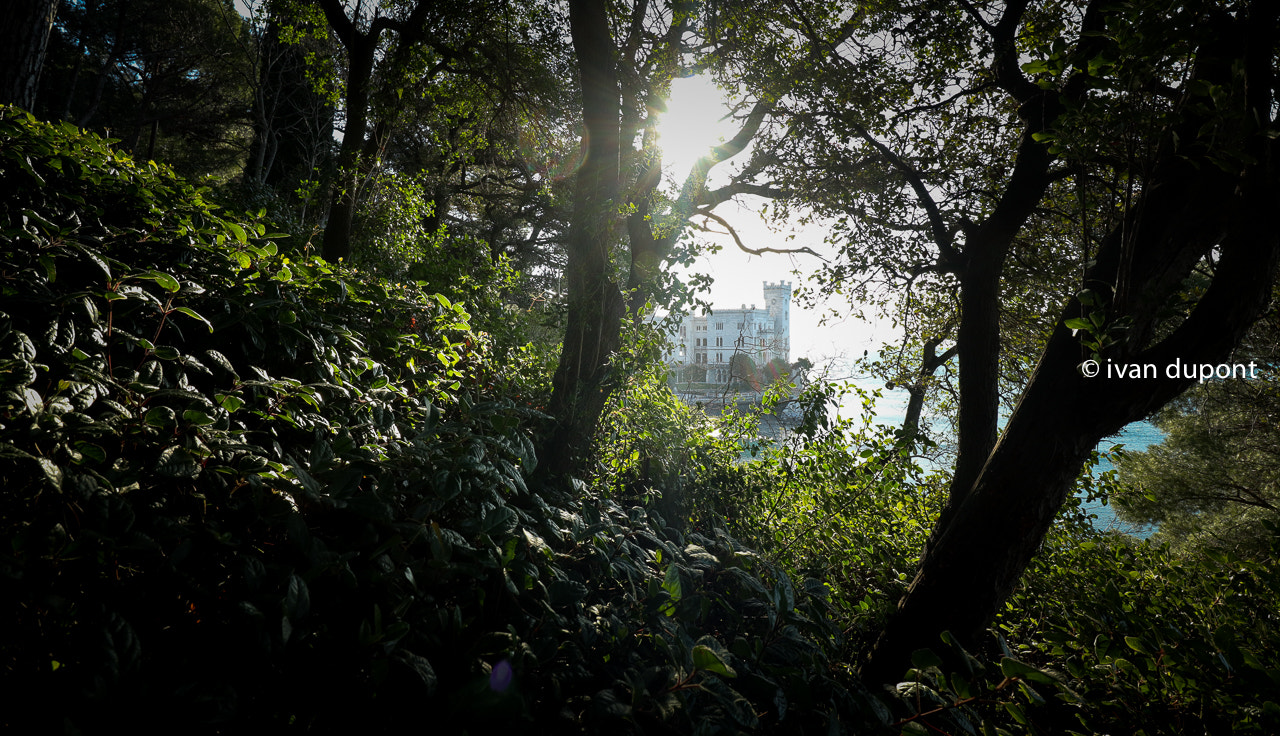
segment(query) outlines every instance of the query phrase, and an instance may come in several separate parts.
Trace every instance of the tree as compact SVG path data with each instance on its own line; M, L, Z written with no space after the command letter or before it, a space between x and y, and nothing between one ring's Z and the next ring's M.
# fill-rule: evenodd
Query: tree
M1199 384L1160 411L1152 421L1167 435L1162 442L1142 452L1125 452L1117 462L1120 492L1112 497L1120 517L1128 522L1160 525L1156 537L1185 552L1208 547L1253 554L1268 553L1273 532L1266 525L1280 522L1280 428L1274 419L1280 415L1280 383L1277 379L1280 314L1274 307L1257 324L1231 362L1242 367L1239 377Z
M580 106L575 85L565 83L573 69L569 38L564 34L562 17L554 7L530 6L512 19L508 39L497 45L485 57L502 63L480 63L463 74L453 74L429 95L406 101L398 134L389 140L383 169L400 181L410 179L421 189L426 213L419 227L433 240L448 244L489 268L505 260L522 274L520 293L510 297L524 308L553 300L564 268L564 235L568 227L572 167L578 148L577 128ZM362 225L353 237L353 260L364 262L368 254L361 253L368 228ZM415 274L431 268L429 264L408 259L400 265Z
M5 13L0 18L0 72L0 104L11 104L29 110L33 108L49 39L58 5L57 0L15 0L7 5Z
M761 381L755 361L747 353L736 353L731 357L728 387L732 389L759 390Z
M994 405L991 362L999 349L993 280L1008 249L1004 234L1012 224L1000 217L1000 204L985 223L970 230L966 251L976 245L977 272L961 276L963 309L978 308L977 318L963 312L960 330L961 448L950 500L912 584L866 668L871 679L884 679L905 665L911 651L948 628L972 643L1014 586L1062 504L1094 444L1174 398L1194 380L1165 373L1140 381L1092 381L1080 372L1081 359L1093 355L1122 364L1216 363L1226 358L1267 301L1280 247L1278 232L1265 221L1278 196L1271 123L1275 9L1259 2L1240 6L1234 16L1212 7L1194 8L1196 27L1162 26L1151 8L1113 12L1094 2L1082 17L1073 67L1060 92L1071 92L1072 80L1093 77L1088 63L1110 52L1123 59L1145 45L1145 39L1122 35L1123 27L1191 34L1195 60L1157 143L1154 160L1131 210L1100 244L1080 284L1081 292L1067 303L998 445L989 420L966 419L966 389ZM1016 73L1012 29L1022 10L1013 3L989 30L1014 95L1023 104L1024 135L1003 203L1015 208L1035 207L1028 199L1051 178L1053 147L1037 140L1036 129L1048 118L1059 124L1068 116L1061 97L1024 87ZM1171 320L1166 310L1186 298L1179 288L1194 266L1204 260L1214 264L1213 282L1195 302ZM966 350L976 343L989 357L978 357L979 381L966 380ZM1091 27L1112 32L1112 49L1095 48ZM1209 106L1202 97L1206 87L1226 94ZM1095 329L1067 326L1087 316ZM981 439L965 441L977 429ZM1101 326L1090 316L1102 312Z
M789 377L791 368L789 364L783 359L779 357L775 357L764 367L763 372L769 383L781 381L786 381Z
M269 187L284 195L292 195L326 168L334 143L334 106L307 76L307 56L329 52L328 39L316 39L313 30L292 18L290 4L281 0L264 0L250 5L252 33L245 36L242 45L244 55L251 60L253 100L251 114L254 136L242 177L244 183L251 187Z
M453 53L442 41L449 36L436 4L425 1L379 5L371 10L358 3L349 11L343 0L316 0L315 4L345 53L345 73L341 82L342 109L344 120L342 141L337 156L338 176L323 237L322 254L328 260L336 261L349 256L351 229L360 193L387 143L404 90L412 75L411 67L421 63L417 58L430 35L439 40L433 45L444 55L426 62L426 69L419 69L427 81L444 69ZM318 18L300 14L298 20L317 27Z
M600 0L570 0L569 23L581 88L583 132L582 160L574 182L572 213L566 238L566 334L554 381L551 412L557 421L546 442L546 472L558 475L578 463L594 434L608 394L612 389L610 361L621 345L621 323L627 313L638 314L660 292L663 265L693 216L706 215L717 205L740 193L773 194L769 188L754 185L742 175L716 190L707 189L707 175L714 166L740 153L759 129L771 107L763 94L751 107L738 134L695 163L674 201L660 197L661 157L656 145L656 119L671 78L683 68L683 59L694 51L692 37L710 32L699 26L698 5L684 0L661 3L637 2L628 14L611 17L610 6ZM623 264L614 265L614 250L624 243Z
M250 139L248 125L250 60L240 49L249 30L229 0L104 0L100 2L66 3L59 15L45 67L37 113L49 119L66 119L80 126L108 132L136 157L166 162L187 175L216 175L225 180L239 173Z
M903 431L910 436L916 436L921 430L920 423L929 384L938 369L942 367L954 357L959 350L954 344L939 354L937 350L942 341L940 337L929 337L923 343L917 374L910 382L902 384L889 383L888 387L892 389L898 387L905 389L909 396L908 404L904 415Z
M828 282L895 283L953 300L954 335L921 334L922 344L944 336L954 340L958 369L958 454L947 500L912 583L862 672L870 681L893 681L908 665L912 650L935 645L946 629L974 645L1027 566L1097 441L1159 408L1196 381L1163 373L1172 363L1217 363L1227 357L1268 300L1280 243L1271 212L1280 193L1273 161L1275 7L1263 2L1185 3L1171 16L1157 3L945 3L922 0L827 17L824 6L787 2L759 49L813 60L777 111L788 126L774 128L760 155L779 162L810 161L805 167L762 160L763 167L843 222L835 231L848 238L845 262ZM1131 380L1087 377L1081 369L1089 361L1160 366L1157 376ZM1011 374L1022 388L1003 432L998 425L1001 392ZM1031 328L1012 333L1002 317L1008 313L1029 315ZM1186 280L1198 266L1208 275L1207 289L1189 290Z

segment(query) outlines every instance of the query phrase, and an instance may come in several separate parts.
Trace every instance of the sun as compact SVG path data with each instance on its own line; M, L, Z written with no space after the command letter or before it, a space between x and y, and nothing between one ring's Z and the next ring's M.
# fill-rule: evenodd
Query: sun
M671 85L671 94L667 101L667 111L662 114L657 126L665 171L668 179L678 184L683 181L695 162L713 147L730 138L736 133L734 122L725 118L729 113L724 93L707 77L693 77L674 80Z

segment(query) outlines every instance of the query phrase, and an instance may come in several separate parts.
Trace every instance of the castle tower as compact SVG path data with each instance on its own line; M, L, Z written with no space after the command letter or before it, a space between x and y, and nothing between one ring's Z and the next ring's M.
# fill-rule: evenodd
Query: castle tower
M792 287L790 282L782 281L775 283L765 281L763 285L763 293L767 310L774 329L775 345L772 351L774 356L790 363L789 341L790 331L790 307Z

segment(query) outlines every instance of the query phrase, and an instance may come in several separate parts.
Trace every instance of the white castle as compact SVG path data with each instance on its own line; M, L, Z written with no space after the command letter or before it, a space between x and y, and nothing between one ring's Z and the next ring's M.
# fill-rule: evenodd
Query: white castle
M765 281L763 285L764 306L744 305L737 309L715 308L705 315L684 316L672 337L673 346L664 360L681 382L694 381L723 384L734 377L729 373L734 354L746 354L760 370L776 358L789 364L791 282L772 283Z

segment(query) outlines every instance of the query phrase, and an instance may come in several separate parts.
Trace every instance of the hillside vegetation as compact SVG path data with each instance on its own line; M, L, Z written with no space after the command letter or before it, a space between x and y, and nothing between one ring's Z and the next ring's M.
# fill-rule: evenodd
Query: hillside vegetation
M0 432L0 581L6 626L0 636L1 723L7 732L386 733L408 728L474 733L1273 733L1280 729L1280 585L1274 548L1256 559L1186 554L1093 532L1079 506L1067 505L1019 590L998 618L988 651L965 652L949 637L918 653L897 688L864 687L853 673L893 608L942 505L946 482L915 467L911 440L897 432L829 417L834 389L818 383L803 394L805 420L790 441L742 462L738 437L751 436L750 420L731 416L713 421L675 401L643 349L630 356L636 367L608 404L589 470L573 477L541 474L536 452L551 380L541 351L500 315L484 326L432 282L393 283L313 257L260 219L217 207L212 194L68 124L48 125L10 107L0 118ZM1108 483L1084 476L1087 495L1106 497Z

